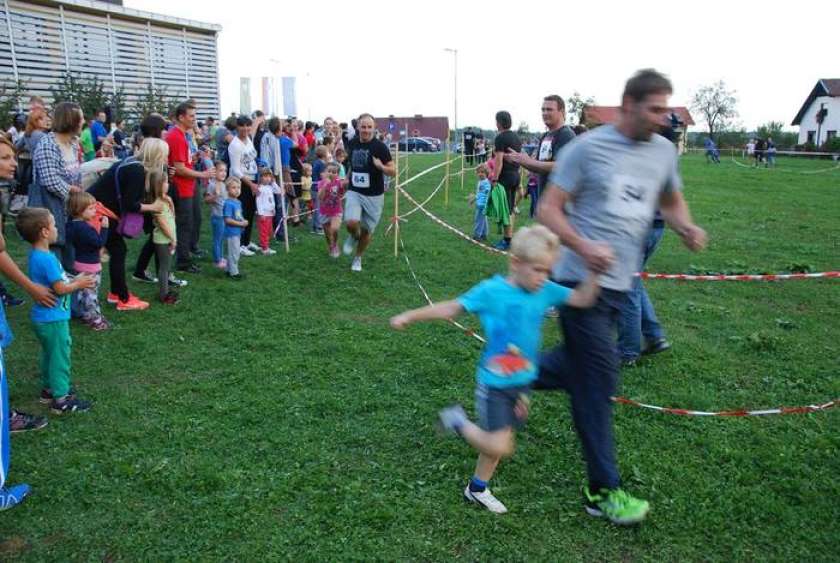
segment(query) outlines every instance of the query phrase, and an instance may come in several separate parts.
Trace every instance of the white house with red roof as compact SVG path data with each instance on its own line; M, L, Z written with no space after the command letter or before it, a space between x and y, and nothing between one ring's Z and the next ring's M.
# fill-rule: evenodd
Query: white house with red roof
M840 79L820 79L814 87L791 124L799 127L799 144L809 143L814 145L820 146L830 139L836 137L840 128Z

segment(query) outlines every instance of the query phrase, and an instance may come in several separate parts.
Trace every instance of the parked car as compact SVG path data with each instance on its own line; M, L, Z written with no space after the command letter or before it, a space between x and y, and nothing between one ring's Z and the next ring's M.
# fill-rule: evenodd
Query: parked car
M440 152L440 145L436 145L427 139L420 137L409 137L399 141L399 150L402 152Z
M440 139L431 137L418 137L420 138L430 142L435 148L434 150L436 151L440 151L442 147L442 143Z

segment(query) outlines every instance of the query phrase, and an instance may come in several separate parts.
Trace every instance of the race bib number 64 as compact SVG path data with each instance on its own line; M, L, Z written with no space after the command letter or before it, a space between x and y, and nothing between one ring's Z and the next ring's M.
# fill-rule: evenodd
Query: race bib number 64
M352 185L357 188L370 188L370 177L369 173L356 172L352 172Z

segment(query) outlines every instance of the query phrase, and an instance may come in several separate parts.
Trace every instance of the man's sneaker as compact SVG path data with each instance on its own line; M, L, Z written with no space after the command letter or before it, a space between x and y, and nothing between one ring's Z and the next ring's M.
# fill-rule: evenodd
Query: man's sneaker
M671 347L670 343L664 338L660 338L649 343L642 351L642 355L651 355L660 353L669 350Z
M361 272L362 270L362 261L360 256L356 256L353 260L351 266L351 271L356 272Z
M507 512L507 508L492 494L489 488L485 488L485 491L478 492L470 491L468 484L463 493L466 501L476 504L489 511L498 514L503 514Z
M72 412L85 412L91 409L91 402L78 399L74 394L69 394L60 399L53 399L50 404L51 411L56 414L62 414Z
M261 250L262 254L268 256L277 254L276 253L276 251L274 249L269 248Z
M128 300L124 301L118 301L116 307L118 311L125 311L144 310L149 307L149 303L141 300L137 296L130 294Z
M469 420L462 406L457 404L445 408L439 411L438 416L439 420L438 425L441 431L453 433L458 433L463 425Z
M189 264L187 265L183 265L176 268L177 271L192 274L199 274L201 270L199 266L195 264Z
M190 252L193 257L200 259L200 258L204 258L207 254L205 250L198 248L200 249L191 250Z
M157 277L151 276L146 272L139 273L135 272L132 276L133 280L138 282L145 283L154 284L158 283Z
M170 273L168 279L168 283L175 286L180 287L184 287L188 285L188 281L186 280L177 278L175 275Z
M25 484L20 484L13 486L0 488L0 511L9 509L19 504L27 497L31 490L29 485Z
M117 304L119 301L119 297L117 294L109 292L107 295L106 300L109 304Z
M644 520L650 508L648 501L633 497L621 488L611 489L602 489L596 494L592 494L588 487L584 487L585 509L590 516L603 517L618 525L633 525Z
M493 247L494 249L507 251L510 247L510 243L503 239L494 244Z
M10 432L13 433L36 430L44 428L48 423L47 418L12 410L10 418Z
M247 248L251 251L255 253L261 250L260 246L257 244L253 242L252 242L247 245Z
M253 256L254 252L249 249L249 247L245 246L240 246L240 254L243 256Z
M345 255L351 255L355 250L357 242L352 236L348 236L343 243L342 250Z
M5 306L10 307L14 307L22 305L25 301L23 299L19 298L5 292L2 296L2 301Z

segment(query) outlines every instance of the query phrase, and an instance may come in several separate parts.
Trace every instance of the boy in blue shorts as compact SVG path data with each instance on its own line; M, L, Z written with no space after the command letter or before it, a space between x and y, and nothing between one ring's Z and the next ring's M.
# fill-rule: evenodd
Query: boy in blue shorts
M559 238L541 224L520 229L512 239L509 272L506 277L497 275L478 284L457 299L405 312L391 319L391 327L401 330L413 322L436 319L452 319L465 311L478 315L487 338L477 369L476 408L479 420L477 425L470 421L460 404L440 410L440 424L445 430L457 433L479 452L475 473L463 493L466 500L497 514L507 513L507 508L491 494L488 484L501 458L512 456L514 449L514 430L522 427L528 413L530 385L537 377L542 322L547 308L565 306L587 308L595 302L599 291L596 275L592 275L573 290L559 285L548 279L559 248Z

